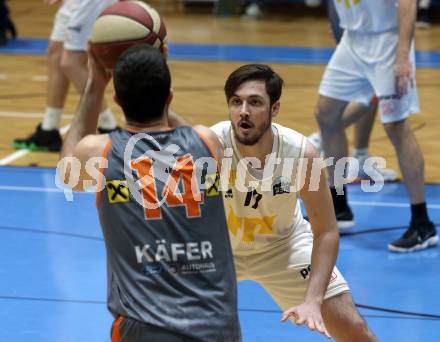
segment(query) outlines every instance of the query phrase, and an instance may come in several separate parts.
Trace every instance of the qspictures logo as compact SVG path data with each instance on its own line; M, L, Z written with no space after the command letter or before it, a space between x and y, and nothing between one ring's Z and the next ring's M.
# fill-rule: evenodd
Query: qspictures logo
M361 187L364 192L378 192L383 188L384 180L380 170L386 167L386 159L375 157L368 158L360 165L358 159L349 157L339 159L335 162L334 158L281 158L272 153L267 155L263 164L259 159L251 157L242 158L234 166L232 149L226 148L219 168L216 158L208 157L194 158L188 153L183 153L178 145L174 144L163 147L149 134L139 133L130 138L124 151L123 179L106 180L103 173L108 166L108 159L96 157L90 158L83 166L77 158L69 157L61 159L57 166L55 183L64 193L68 201L73 201L73 189L79 188L91 192L100 192L107 188L109 203L122 203L133 199L144 207L146 219L158 219L162 217L161 209L163 205L184 207L188 218L200 217L200 211L206 197L218 196L220 192L225 193L225 198L233 198L233 193L228 181L234 177L234 191L248 193L250 188L272 193L275 197L288 193L296 193L303 189L308 178L308 191L318 191L322 174L328 166L334 166L334 182L339 185L338 194L342 191L342 185L353 182L353 175L358 175L361 166L370 179L361 179ZM133 156L134 148L140 140L149 141L153 147L141 155ZM249 168L264 170L262 182L256 180L246 180ZM258 205L258 194L251 193L250 203L254 206ZM275 169L282 169L281 175L274 176ZM82 169L89 177L80 177ZM353 172L347 173L348 165ZM295 175L295 180L291 182L292 175ZM158 183L163 185L159 190Z

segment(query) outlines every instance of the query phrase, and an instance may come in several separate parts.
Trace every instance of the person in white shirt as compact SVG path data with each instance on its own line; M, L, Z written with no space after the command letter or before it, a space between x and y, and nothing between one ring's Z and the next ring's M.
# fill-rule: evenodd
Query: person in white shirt
M340 25L345 30L341 40L327 66L320 85L316 116L321 132L323 149L326 157L335 157L332 165L328 166L329 181L337 219L353 225L353 215L347 201L346 190L343 177L335 177L335 166L337 161L348 155L346 136L342 119L343 113L348 103L353 101L368 105L374 95L378 96L380 117L385 130L395 149L405 184L409 194L412 216L409 229L397 240L389 244L389 250L396 252L410 252L434 246L438 241L436 230L428 215L424 187L424 164L422 152L406 118L419 110L419 106L415 82L415 54L413 37L416 13L416 0L369 0L345 1L333 0L340 19Z
M272 119L279 113L283 80L269 66L260 64L247 64L232 72L225 84L225 92L231 120L218 123L210 128L216 133L225 152L220 180L223 191L224 203L238 280L254 280L261 284L284 311L282 321L291 319L297 324L303 324L327 336L331 335L337 341L376 341L374 337L354 305L347 283L335 265L338 250L339 236L333 206L322 168L312 169L322 161L318 153L305 136L291 129L272 123ZM299 203L300 196L310 217L310 223L303 218ZM229 156L230 171L224 178L225 161Z

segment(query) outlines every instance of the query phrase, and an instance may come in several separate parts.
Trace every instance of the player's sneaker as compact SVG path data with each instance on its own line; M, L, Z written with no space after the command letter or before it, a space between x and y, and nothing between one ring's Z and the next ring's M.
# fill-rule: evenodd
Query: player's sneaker
M354 227L355 225L354 217L350 207L347 206L344 210L335 211L338 228L341 232L343 232L350 229Z
M366 160L372 156L370 154L358 157L354 157L357 161L359 168L354 167L352 163L349 163L348 172L348 176L355 181L358 180L369 180L371 179L370 175L379 173L383 178L384 182L389 182L396 181L397 177L397 173L393 170L388 168L378 168L376 163L369 164L365 164Z
M388 249L393 252L412 252L428 248L437 244L439 239L434 224L430 221L425 223L421 223L411 222L409 229L398 239L388 245Z
M44 151L57 152L61 151L62 143L62 139L58 129L46 130L42 129L39 123L35 132L26 138L18 138L13 140L13 146L17 149L28 149L34 151Z

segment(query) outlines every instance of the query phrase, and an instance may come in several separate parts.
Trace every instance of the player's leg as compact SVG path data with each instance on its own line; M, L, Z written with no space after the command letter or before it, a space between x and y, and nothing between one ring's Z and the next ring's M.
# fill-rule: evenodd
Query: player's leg
M323 149L326 157L334 157L333 162L328 168L329 182L333 198L339 229L346 229L354 226L353 216L347 202L346 191L342 191L345 173L345 166L340 164L335 164L342 158L348 156L348 150L347 141L343 119L343 113L349 102L355 101L361 103L368 104L371 97L372 97L373 91L367 80L362 75L362 65L351 51L348 45L347 36L345 33L342 39L338 45L326 69L322 79L319 91L320 95L316 109L316 118L319 125L322 137Z
M371 156L369 152L369 146L370 138L377 112L377 99L375 96L368 106L353 102L348 105L344 113L343 118L344 124L346 127L355 121L354 130L354 140L353 144L352 157L356 159L356 167L353 167L353 163L350 163L348 173L351 179L370 179L370 174L380 174L384 181L396 181L397 175L394 170L387 168L379 168L366 162Z
M36 131L27 138L22 138L14 139L14 147L37 150L61 151L62 140L58 129L69 86L69 82L61 67L61 60L64 41L66 37L68 24L71 13L72 0L63 3L57 12L54 21L53 29L50 38L47 55L48 61L48 78L46 98L46 105L45 115L42 123L38 125Z
M419 111L417 92L415 82L412 87L408 86L408 93L403 96L395 96L394 58L384 58L371 73L370 77L378 95L381 120L396 152L400 168L409 196L411 207L411 221L409 229L400 238L389 245L390 250L398 252L409 252L430 247L438 243L438 239L435 227L428 217L424 186L424 164L423 155L407 119L411 114ZM383 41L389 45L393 41L397 49L397 38L393 36L384 36ZM414 46L412 46L410 56L415 78L415 55ZM383 75L379 80L374 75Z
M293 236L283 243L266 252L250 256L245 269L253 275L247 279L252 279L260 283L280 307L284 311L303 302L309 279L312 270L310 266L313 243L313 236L309 223L304 221L295 228ZM335 267L332 273L321 310L326 328L336 341L374 341L372 334L359 314L353 304L347 283L337 268ZM347 334L343 334L336 329L348 330ZM347 305L343 308L338 308L337 305ZM347 337L356 337L351 339Z
M80 94L84 88L88 77L87 60L87 42L92 30L94 22L99 14L107 7L117 1L113 0L107 0L103 1L97 0L85 0L76 6L69 22L67 37L65 42L61 65L65 73ZM98 125L100 131L107 132L116 128L117 124L105 100L104 99Z
M436 245L439 239L434 225L430 220L428 215L424 187L424 164L423 155L407 119L401 121L384 124L385 129L395 149L401 171L410 199L412 216L409 229L404 233L402 237L396 240L389 245L389 250L397 252L410 252L430 247Z
M350 342L354 341L359 342L371 342L376 341L376 339L368 327L364 319L360 315L354 304L350 293L346 292L327 299L323 302L322 309L322 314L324 321L324 323L332 338L339 342Z

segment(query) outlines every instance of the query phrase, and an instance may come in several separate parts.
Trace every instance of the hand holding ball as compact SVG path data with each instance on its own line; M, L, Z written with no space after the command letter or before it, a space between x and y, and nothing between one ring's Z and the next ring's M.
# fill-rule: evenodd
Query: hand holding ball
M163 46L166 42L166 38L167 34L165 24L156 10L144 2L138 1L121 1L105 9L97 19L93 28L90 40L90 47L94 56L101 65L108 69L113 69L120 55L128 48L137 44L149 44L163 51Z

